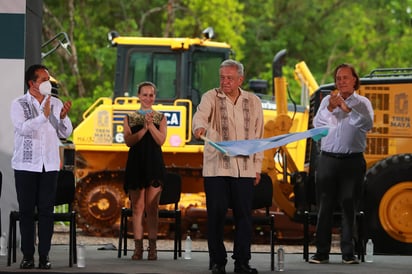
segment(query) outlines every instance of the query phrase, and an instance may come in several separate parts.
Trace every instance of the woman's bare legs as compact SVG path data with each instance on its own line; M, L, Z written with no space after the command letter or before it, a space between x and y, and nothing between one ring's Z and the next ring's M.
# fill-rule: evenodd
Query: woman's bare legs
M134 235L135 247L134 253L132 256L132 260L141 260L143 252L143 225L144 205L145 189L137 190L130 190L129 193L131 202L132 214L133 231Z
M146 206L145 205L147 217L148 236L149 240L149 247L148 260L157 260L157 255L156 242L158 230L158 219L159 221L158 212L158 208L159 204L160 196L162 189L161 187L153 187L151 186L146 189L145 197L146 196L145 202Z
M161 186L156 188L151 186L146 189L145 198L145 206L147 217L146 215L147 220L148 236L149 239L155 239L157 238L158 228L158 211L160 196L162 190Z
M133 229L135 244L135 252L131 259L138 260L142 259L143 246L142 242L144 230L143 225L143 217L146 212L146 217L149 242L149 249L148 260L157 260L156 242L158 230L158 209L160 197L162 189L161 187L153 187L151 186L145 189L129 191L131 201Z
M145 189L138 189L136 190L130 190L129 193L131 202L132 214L133 231L134 235L134 239L142 239L143 237L143 219L145 208Z

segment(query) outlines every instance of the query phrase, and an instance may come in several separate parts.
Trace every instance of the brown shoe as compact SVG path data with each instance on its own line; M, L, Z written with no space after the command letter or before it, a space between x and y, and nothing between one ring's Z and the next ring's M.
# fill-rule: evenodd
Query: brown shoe
M135 248L134 253L131 258L133 259L131 260L142 260L143 254L143 244L142 239L136 239L134 240L135 244Z
M157 254L156 243L156 239L149 239L148 256L148 260L157 260Z

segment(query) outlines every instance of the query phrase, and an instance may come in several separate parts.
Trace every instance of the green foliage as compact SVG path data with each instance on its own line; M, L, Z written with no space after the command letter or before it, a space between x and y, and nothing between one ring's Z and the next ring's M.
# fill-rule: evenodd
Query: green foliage
M206 2L203 0L182 0L181 3L183 10L178 12L174 22L174 28L176 36L182 36L197 37L202 31L208 27L213 27L216 34L215 40L229 43L232 47L236 54L236 59L241 60L243 56L242 47L244 43L244 39L242 35L245 31L244 20L244 5L235 0L210 0Z
M212 25L215 31L215 40L229 42L236 54L236 59L244 63L246 71L245 89L249 80L259 78L267 80L270 85L268 93L272 93L272 59L279 50L286 49L288 53L284 69L284 74L294 99L298 101L300 97L300 86L294 79L293 72L295 64L303 60L308 66L319 84L331 82L333 69L342 62L352 63L358 70L361 76L378 67L410 67L411 21L412 0L367 0L361 1L321 0L306 1L296 0L150 0L135 1L123 0L69 0L65 1L43 0L44 6L50 11L45 13L43 34L45 42L49 36L64 31L69 34L76 51L77 61L61 51L47 58L44 62L61 84L61 96L69 98L74 101L72 115L76 125L81 119L81 114L100 96L112 96L116 53L114 48L108 48L107 33L112 30L116 30L122 35L199 37L203 29Z

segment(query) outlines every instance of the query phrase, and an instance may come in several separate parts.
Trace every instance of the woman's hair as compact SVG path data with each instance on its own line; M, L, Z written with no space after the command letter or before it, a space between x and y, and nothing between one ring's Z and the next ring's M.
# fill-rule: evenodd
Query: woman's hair
M137 87L137 94L140 94L142 87L149 86L153 87L155 95L157 91L156 85L153 83L149 81L145 81L140 83L139 83Z

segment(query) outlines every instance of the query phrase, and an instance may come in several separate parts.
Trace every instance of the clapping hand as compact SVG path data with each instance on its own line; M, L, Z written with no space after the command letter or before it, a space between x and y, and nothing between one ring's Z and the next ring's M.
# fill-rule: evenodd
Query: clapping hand
M146 113L145 116L145 127L147 128L151 125L153 124L153 119L154 113L152 112L148 112L150 113Z
M60 119L64 119L71 108L72 104L72 102L70 101L66 101L63 105L63 107L60 113Z

